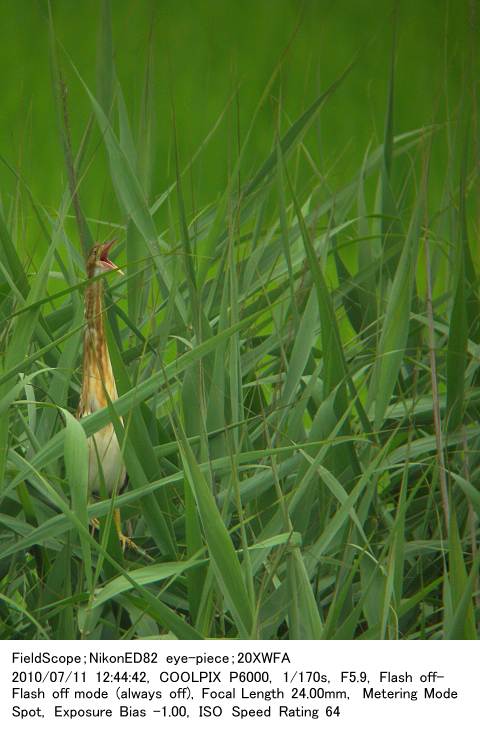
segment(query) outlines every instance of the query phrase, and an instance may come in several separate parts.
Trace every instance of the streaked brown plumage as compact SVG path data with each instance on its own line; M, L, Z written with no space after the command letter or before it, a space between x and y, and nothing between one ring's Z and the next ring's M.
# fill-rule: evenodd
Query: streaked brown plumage
M86 325L84 337L83 366L83 376L80 400L77 412L77 419L107 406L107 394L111 401L115 401L118 396L105 335L103 308L104 310L103 280L97 278L88 285L85 292L85 311ZM114 427L110 422L89 439L89 494L100 492L102 472L106 490L108 494L116 493L122 488L126 478L126 472ZM108 259L109 250L114 242L110 241L102 244L97 244L91 249L87 262L87 275L90 280L103 272L112 269L120 272L119 268ZM122 545L134 545L132 541L123 535L121 531L119 511L115 511L115 523Z

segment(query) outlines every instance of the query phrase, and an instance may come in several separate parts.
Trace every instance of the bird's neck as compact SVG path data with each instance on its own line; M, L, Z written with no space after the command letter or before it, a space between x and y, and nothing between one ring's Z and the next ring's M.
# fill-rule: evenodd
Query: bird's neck
M106 340L104 324L104 314L103 281L91 282L85 293L85 308L86 326L84 338L83 369L83 380L79 411L83 414L91 413L107 405L106 391L112 401L118 397Z

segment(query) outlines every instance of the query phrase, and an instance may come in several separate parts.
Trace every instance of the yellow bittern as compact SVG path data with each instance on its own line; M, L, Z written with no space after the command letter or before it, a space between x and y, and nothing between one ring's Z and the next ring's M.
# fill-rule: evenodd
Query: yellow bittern
M122 273L120 269L107 257L114 241L98 243L92 247L87 260L87 276L91 281L85 289L85 311L86 325L84 337L83 366L83 376L80 400L77 412L77 419L107 406L107 395L111 401L117 400L117 390L105 335L104 320L104 286L103 279L95 278L105 271L112 270ZM123 488L126 481L126 472L119 443L113 425L109 423L89 438L89 471L88 478L89 494L99 494L102 478L108 494L117 493ZM123 549L127 546L136 547L134 543L122 533L119 509L114 512L114 521Z

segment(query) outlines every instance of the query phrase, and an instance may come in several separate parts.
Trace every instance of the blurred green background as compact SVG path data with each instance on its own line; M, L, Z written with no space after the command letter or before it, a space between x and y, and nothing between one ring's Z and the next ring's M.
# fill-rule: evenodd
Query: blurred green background
M242 173L248 176L270 152L277 123L278 100L281 96L283 112L282 124L287 125L356 58L355 68L324 109L307 145L319 170L329 176L329 183L343 183L360 164L370 140L377 144L382 141L392 40L394 4L378 0L184 0L114 0L112 7L116 67L134 130L138 128L146 70L150 55L155 104L155 122L150 199L161 193L174 180L172 106L174 100L181 163L185 165L208 134L238 85L239 138L243 137L267 83L280 58L285 54L279 78L258 114ZM59 125L53 94L49 59L48 4L31 0L3 0L1 38L2 98L0 124L0 153L23 177L40 203L54 210L66 185ZM462 92L469 75L478 71L478 18L474 17L476 3L465 0L404 0L397 4L398 34L394 120L396 134L451 118L462 102ZM58 39L67 53L60 59L67 81L73 144L76 150L91 113L90 103L69 61L73 62L91 90L95 92L100 4L95 0L53 0L51 7ZM233 149L237 144L237 108L231 104L216 132L192 168L191 189L196 191L191 206L200 207L213 201L225 185ZM90 147L87 172L81 183L81 202L89 219L119 220L103 149L99 140ZM10 211L16 188L16 180L3 164L1 175L1 196L5 211ZM432 163L440 178L446 160L445 135L435 136ZM26 225L26 254L36 245L43 247L41 236ZM92 234L102 236L92 225Z

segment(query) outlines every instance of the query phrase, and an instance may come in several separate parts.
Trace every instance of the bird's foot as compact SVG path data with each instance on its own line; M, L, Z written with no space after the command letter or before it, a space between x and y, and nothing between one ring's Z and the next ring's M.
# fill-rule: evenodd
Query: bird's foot
M122 533L119 533L118 536L121 546L123 554L127 547L142 556L150 562L154 560L149 554L135 543L131 538L127 536Z
M100 529L100 522L97 517L96 519L95 517L90 519L91 532L93 536L93 534Z
M127 548L134 550L140 553L143 552L131 538L125 535L119 531L118 536L121 546L123 554Z
M138 546L132 539L124 534L121 528L120 512L117 508L114 513L114 521L118 536L122 549L123 554L127 547L135 551L149 560L152 560L145 551Z

